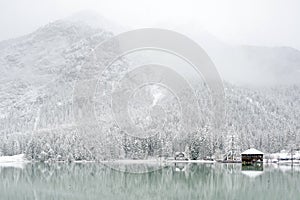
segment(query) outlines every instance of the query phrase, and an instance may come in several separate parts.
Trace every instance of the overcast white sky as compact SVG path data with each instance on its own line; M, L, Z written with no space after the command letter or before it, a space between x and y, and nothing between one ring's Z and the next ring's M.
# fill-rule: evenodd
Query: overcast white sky
M209 0L147 0L0 0L0 40L3 40L29 33L33 31L42 25L54 20L66 17L78 11L85 10L95 10L105 17L114 21L124 26L128 26L134 28L147 27L151 27L161 22L180 23L180 24L192 21L225 42L236 44L242 44L276 46L291 46L300 50L300 0L229 0L225 1Z

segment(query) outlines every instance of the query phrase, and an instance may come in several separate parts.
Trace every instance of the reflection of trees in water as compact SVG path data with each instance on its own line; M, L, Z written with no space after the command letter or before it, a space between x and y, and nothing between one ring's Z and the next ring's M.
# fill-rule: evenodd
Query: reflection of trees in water
M300 170L283 171L266 167L265 173L254 179L241 174L241 165L237 164L184 164L185 171L176 171L176 167L173 163L160 170L142 174L125 173L117 171L96 163L76 164L44 164L37 163L26 165L23 169L13 168L0 168L0 192L2 200L11 198L16 199L83 199L111 199L181 199L185 198L192 199L251 199L257 197L257 193L263 199L284 198L286 196L290 199L296 199L299 195L297 186L300 175Z

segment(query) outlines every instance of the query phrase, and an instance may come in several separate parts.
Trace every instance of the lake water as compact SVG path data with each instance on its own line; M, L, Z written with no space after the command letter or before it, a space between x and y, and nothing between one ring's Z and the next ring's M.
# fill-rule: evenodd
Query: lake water
M0 167L0 199L5 200L33 199L50 200L105 199L117 200L120 199L137 200L160 199L176 199L180 200L197 199L211 200L212 199L228 199L232 200L251 199L258 199L269 200L278 199L283 200L291 199L295 200L300 199L300 170L299 166L288 166L264 165L263 168L255 169L242 168L241 164L191 164L171 164L159 170L147 173L136 174L121 172L102 165L98 163L66 164L67 163L49 164L34 163L25 165L10 167L11 166ZM141 167L147 168L147 164Z

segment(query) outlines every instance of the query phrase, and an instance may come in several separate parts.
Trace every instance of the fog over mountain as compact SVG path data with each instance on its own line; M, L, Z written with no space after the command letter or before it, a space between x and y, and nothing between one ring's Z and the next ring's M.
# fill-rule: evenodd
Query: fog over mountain
M127 29L107 21L101 17L81 13L67 18L50 23L27 35L6 41L0 42L0 127L1 133L0 154L8 155L20 153L25 151L31 158L38 159L46 155L55 154L67 159L94 159L94 155L104 153L92 145L97 139L85 139L83 135L75 135L72 101L74 84L82 65L86 62L91 51L101 42L113 36L113 34ZM196 141L209 146L202 145L201 157L214 154L216 150L225 151L226 138L228 134L236 134L240 142L240 149L244 149L254 146L269 152L275 152L288 147L294 142L299 142L300 136L299 118L300 108L300 88L299 84L300 66L300 51L287 47L266 47L241 45L235 46L221 42L213 36L202 30L195 29L189 32L189 28L182 27L167 28L178 31L189 36L201 45L212 59L219 71L224 81L227 111L227 118L224 124L224 131L214 142L204 122ZM116 80L121 77L130 65L125 59L124 63L117 63L115 68L108 73L107 86L113 91ZM125 150L127 156L135 156L141 152L134 144L126 140L131 147L130 154ZM166 109L172 109L167 107L175 100L162 93L160 101L165 101ZM119 131L111 122L102 126L110 127L111 132L115 134ZM107 145L115 145L124 139L121 134L122 139L111 140ZM177 114L173 112L172 117L177 120ZM205 94L199 94L200 98L205 98ZM191 149L197 148L191 144ZM113 152L113 156L120 156ZM151 141L146 141L150 143L158 143ZM153 87L148 90L153 92ZM202 112L208 112L204 108ZM109 114L105 112L105 117ZM171 126L174 121L170 121Z
M291 47L283 46L265 47L267 46L252 46L244 44L238 45L229 44L220 40L210 33L205 30L194 21L190 21L183 24L168 23L168 22L156 24L153 28L161 28L173 30L186 35L195 41L205 50L216 66L221 76L225 81L240 85L255 86L289 85L300 83L300 51ZM81 22L95 28L100 28L111 31L115 34L131 30L131 27L125 27L107 19L95 12L91 11L82 11L64 19L71 22Z
M213 61L221 76L225 81L240 85L255 86L263 86L299 84L300 82L300 51L290 47L283 47L279 46L275 47L241 45L234 45L223 42L205 30L193 20L188 23L182 24L162 23L157 25L157 27L166 28L177 31L186 35L197 42L207 53Z

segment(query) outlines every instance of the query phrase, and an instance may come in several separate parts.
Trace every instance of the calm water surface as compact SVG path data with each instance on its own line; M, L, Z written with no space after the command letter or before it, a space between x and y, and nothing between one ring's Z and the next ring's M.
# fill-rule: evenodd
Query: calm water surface
M262 171L253 171L253 169L242 168L241 164L180 164L176 166L172 164L160 170L142 174L136 174L120 172L97 163L75 164L68 164L64 163L56 164L47 164L35 163L16 167L4 166L0 167L0 200L6 200L33 199L50 200L105 199L117 200L120 199L137 199L141 200L156 199L178 199L182 200L195 199L202 199L206 200L225 199L235 200L246 199L262 199L266 200L270 199L287 199L300 200L300 167L298 166L291 168L291 166L264 165ZM147 165L142 165L138 167L147 168Z

